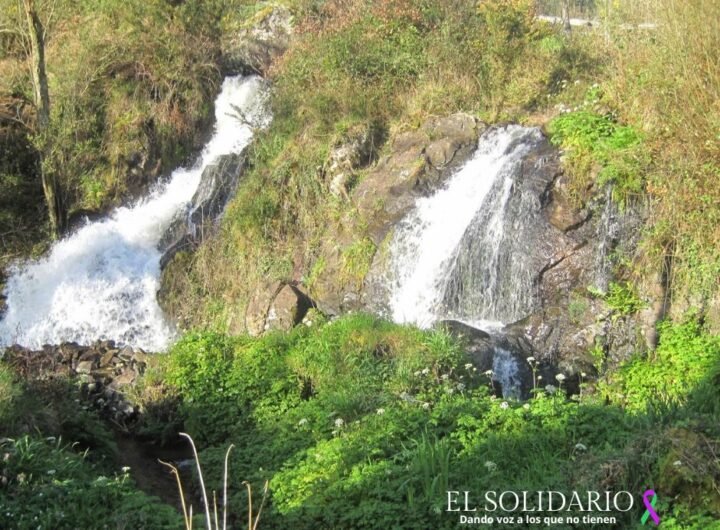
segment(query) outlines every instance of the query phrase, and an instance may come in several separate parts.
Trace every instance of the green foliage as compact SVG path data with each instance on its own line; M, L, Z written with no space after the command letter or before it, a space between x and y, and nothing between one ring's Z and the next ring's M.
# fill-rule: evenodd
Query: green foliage
M341 271L342 281L361 285L370 268L376 250L376 246L371 239L367 238L358 241L345 249L342 255L342 269Z
M123 528L180 528L181 519L173 508L138 491L127 473L119 473L106 476L82 454L74 452L72 447L52 438L24 436L15 440L3 439L0 448L4 456L0 463L0 472L4 485L0 489L0 524L3 528L30 529L43 528L64 529L114 527Z
M0 424L8 425L11 416L15 402L21 394L21 390L15 380L15 377L12 371L4 365L0 364Z
M657 350L646 359L636 358L625 365L612 377L616 382L614 387L627 407L633 410L641 410L655 405L685 403L694 388L698 392L703 392L703 384L712 384L712 374L717 372L720 361L720 339L704 332L700 324L695 319L691 319L681 324L664 323L659 326L660 340ZM712 413L718 402L717 388L707 401L697 400L696 404Z
M720 439L716 427L720 404L717 388L720 371L718 338L706 335L696 323L663 327L655 362L639 358L622 368L619 376L600 385L601 395L586 394L573 401L557 390L539 390L529 402L504 401L488 394L487 380L463 360L462 346L443 333L395 325L367 315L354 315L276 335L255 339L207 334L188 336L168 355L161 378L179 390L186 416L199 436L221 432L222 436L206 437L201 453L209 488L219 488L226 443L237 446L231 457L234 516L242 522L247 501L240 482L247 479L257 489L270 479L270 499L263 516L264 527L297 529L338 528L455 528L457 520L445 514L446 490L575 490L602 487L639 491L650 483L667 492L663 514L669 518L702 519L720 514L715 488L720 482L720 473L710 454ZM641 514L629 513L619 524L634 525ZM217 400L209 389L216 388L224 397ZM687 469L672 465L677 459L687 463ZM703 458L689 457L699 451Z
M641 300L631 284L627 283L623 283L611 282L606 293L592 287L588 288L589 293L600 298L605 301L610 308L614 311L615 318L628 315L633 314L645 307L645 303Z
M612 116L599 114L592 110L582 109L563 114L553 119L548 126L553 142L568 150L569 162L574 171L590 174L596 165L600 167L597 177L597 183L601 186L609 183L613 184L613 198L623 205L643 192L644 186L643 174L648 164L639 133L632 127L617 124ZM587 180L580 175L580 180Z

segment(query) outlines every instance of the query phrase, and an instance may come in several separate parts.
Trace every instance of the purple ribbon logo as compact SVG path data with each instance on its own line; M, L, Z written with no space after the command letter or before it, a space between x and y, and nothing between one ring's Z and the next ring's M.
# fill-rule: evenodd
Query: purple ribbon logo
M653 489L649 489L644 492L643 497L643 502L646 508L646 510L643 515L641 519L641 524L645 525L650 516L657 527L660 523L660 519L657 513L654 508L657 501L657 495ZM651 497L651 500L648 499Z

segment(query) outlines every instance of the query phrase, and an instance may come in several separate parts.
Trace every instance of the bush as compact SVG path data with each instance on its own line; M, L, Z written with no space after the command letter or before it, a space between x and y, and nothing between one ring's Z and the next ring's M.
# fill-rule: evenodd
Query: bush
M25 436L15 440L0 441L0 450L5 455L0 464L0 475L3 479L4 486L0 488L0 525L5 528L28 529L44 528L63 529L115 527L130 528L176 529L180 527L182 520L173 508L137 490L127 473L115 474L109 477L105 476L81 455L74 452L59 440Z
M717 418L720 402L716 385L720 371L718 337L708 336L697 323L662 327L656 362L639 357L621 369L617 378L601 383L601 394L588 393L571 400L558 390L538 391L528 403L500 400L489 394L489 380L465 363L461 345L443 333L395 325L368 315L354 315L257 339L193 334L168 354L166 380L179 389L187 411L205 410L192 419L200 432L226 433L204 442L201 456L209 489L220 487L226 443L237 446L231 455L230 505L234 520L244 521L247 502L241 480L248 480L258 492L266 480L270 480L270 498L262 517L263 527L304 529L455 528L457 521L445 513L446 490L571 490L602 487L638 491L649 485L672 490L675 497L662 507L664 516L702 520L719 514L715 495L697 495L720 485L720 473L710 454L720 441ZM697 472L666 465L695 451L702 451L706 480L697 482ZM201 374L226 397L222 401L206 395ZM630 513L617 524L634 525L638 514Z

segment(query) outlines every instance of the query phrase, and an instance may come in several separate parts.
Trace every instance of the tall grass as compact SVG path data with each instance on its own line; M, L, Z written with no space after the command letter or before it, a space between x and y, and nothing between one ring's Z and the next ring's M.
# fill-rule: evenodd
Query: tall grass
M607 52L612 58L612 67L605 85L611 105L617 109L622 119L642 129L653 163L648 173L646 190L652 201L652 232L647 242L656 265L668 253L673 259L672 281L679 297L695 295L709 296L717 292L720 266L720 188L717 184L720 173L720 22L720 2L716 0L689 2L678 0L658 0L650 5L629 3L620 13L617 21L650 21L656 24L655 30L627 30L620 24L614 25Z

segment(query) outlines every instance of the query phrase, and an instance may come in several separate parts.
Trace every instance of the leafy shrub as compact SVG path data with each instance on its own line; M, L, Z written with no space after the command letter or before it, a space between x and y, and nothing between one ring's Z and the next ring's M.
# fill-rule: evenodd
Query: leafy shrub
M597 177L597 183L601 186L608 183L613 184L613 197L622 204L641 194L644 186L643 174L647 161L644 156L640 136L636 130L629 126L618 125L611 116L598 114L591 110L584 109L562 114L551 121L548 128L552 136L552 142L568 150L569 162L580 182L586 181L596 165L600 167Z
M193 335L168 355L168 381L192 395L192 407L202 402L209 410L194 424L210 433L227 433L206 441L201 455L210 489L220 486L226 444L232 442L237 448L231 455L231 511L236 521L245 521L247 501L241 482L247 479L257 491L269 479L271 496L263 516L263 527L296 529L455 528L457 520L444 513L447 489L478 491L505 489L571 491L580 487L639 490L653 483L675 488L677 496L662 509L669 519L687 513L700 520L717 512L714 495L697 496L699 482L688 479L691 475L666 463L677 460L677 446L671 440L706 440L706 448L718 443L720 432L702 426L713 425L720 407L716 384L720 371L718 338L707 335L697 323L663 327L655 361L638 358L622 368L617 377L600 384L601 394L588 393L571 401L556 389L541 390L526 404L489 396L487 380L464 361L461 345L443 333L395 325L368 315L349 315L333 321L257 339L225 339L216 335ZM205 363L217 363L223 368L206 376L230 398L221 403L206 395L201 376ZM720 479L712 468L702 488L715 487ZM632 525L640 515L631 512L619 524ZM225 354L207 357L207 350L220 346ZM193 355L193 345L200 347L200 369Z
M682 324L674 324L667 322L660 325L660 340L657 350L647 359L638 358L629 362L614 376L617 380L617 390L621 393L623 401L629 409L638 410L670 403L685 403L691 394L717 367L720 362L720 339L705 333L699 323L694 318ZM710 402L717 402L717 394Z
M6 483L0 490L0 525L5 528L30 529L43 528L64 529L113 527L175 529L180 527L181 519L173 508L137 490L126 473L105 476L81 455L74 452L59 440L25 436L15 440L5 440L0 443L0 450L5 455L0 464L0 474Z

